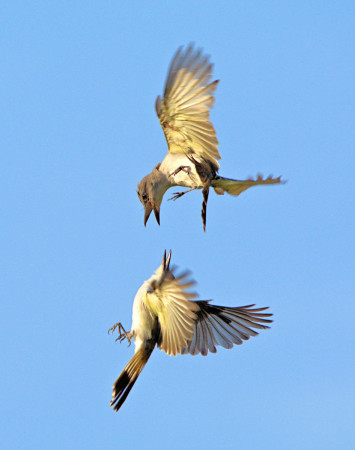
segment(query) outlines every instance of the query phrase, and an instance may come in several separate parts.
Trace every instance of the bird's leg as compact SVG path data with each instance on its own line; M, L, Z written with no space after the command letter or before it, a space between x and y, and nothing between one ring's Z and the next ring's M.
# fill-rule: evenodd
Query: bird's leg
M209 187L210 187L209 183L205 185L202 192L203 196L202 210L201 213L203 224L203 228L205 232L206 230L206 219L207 205L209 193Z
M169 175L169 177L177 175L180 171L183 171L188 174L190 173L191 169L189 166L181 166L179 167Z
M116 323L108 330L108 334L111 332L112 335L117 327L118 329L119 335L117 339L114 341L116 342L119 340L121 342L126 338L130 347L131 343L132 333L130 332L126 332L126 331L121 323Z
M194 187L193 187L185 191L176 193L173 194L173 197L170 198L169 201L171 200L175 200L174 201L187 193L197 189L199 188L196 186Z

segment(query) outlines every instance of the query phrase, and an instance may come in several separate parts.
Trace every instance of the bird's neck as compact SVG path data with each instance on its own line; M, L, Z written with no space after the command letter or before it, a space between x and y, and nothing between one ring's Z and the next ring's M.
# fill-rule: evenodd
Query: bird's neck
M163 172L158 168L153 169L153 185L152 187L154 199L156 203L160 206L162 200L165 193L169 188L173 186L173 185L169 179L169 176Z

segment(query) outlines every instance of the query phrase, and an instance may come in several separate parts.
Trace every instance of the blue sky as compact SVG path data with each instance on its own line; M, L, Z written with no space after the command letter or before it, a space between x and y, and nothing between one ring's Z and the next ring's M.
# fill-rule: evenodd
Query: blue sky
M354 98L354 7L352 2L205 2L126 2L108 1L6 2L1 7L1 151L0 202L2 320L0 332L2 346L0 382L3 426L0 435L4 448L98 449L202 448L251 449L318 448L351 448L354 387L352 382L354 289L354 164L353 102ZM211 55L216 79L220 79L212 116L220 144L221 175L242 178L259 173L287 178L287 185L254 188L238 197L209 195L207 231L204 235L200 216L201 192L192 193L173 203L163 199L160 228L152 219L143 228L143 209L136 195L136 183L164 157L167 146L154 110L155 97L162 92L169 61L179 45L195 42ZM161 261L164 249L172 249L174 264L192 270L201 299L213 298L216 304L235 306L251 303L271 307L275 322L270 330L232 350L219 349L217 355L172 358L156 350L118 415L109 408L112 384L134 351L115 342L106 330L119 320L130 329L133 295Z

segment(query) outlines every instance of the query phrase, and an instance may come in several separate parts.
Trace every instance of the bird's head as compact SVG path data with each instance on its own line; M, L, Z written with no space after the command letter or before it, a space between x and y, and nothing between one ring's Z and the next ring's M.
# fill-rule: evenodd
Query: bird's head
M164 194L166 190L166 186L161 181L161 176L158 170L155 168L153 172L143 178L138 185L137 192L139 199L143 205L145 210L144 215L144 227L146 224L152 211L153 211L158 224L160 226L160 207Z
M150 283L150 288L154 290L156 287L162 283L164 279L169 278L169 279L174 278L173 272L174 270L174 266L171 270L170 268L171 254L171 249L168 254L168 256L165 250L164 253L162 261L160 265L156 270L152 276L149 281Z

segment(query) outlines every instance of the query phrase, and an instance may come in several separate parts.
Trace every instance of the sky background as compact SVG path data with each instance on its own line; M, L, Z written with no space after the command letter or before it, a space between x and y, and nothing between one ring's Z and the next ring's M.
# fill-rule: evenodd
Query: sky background
M1 322L1 442L5 449L157 449L218 449L351 448L354 389L353 381L354 247L354 4L349 1L232 2L202 1L181 2L55 1L20 2L15 0L0 5L1 74L0 142ZM136 195L136 183L164 158L167 146L154 109L155 97L162 93L168 66L178 46L194 42L212 56L215 77L220 80L211 117L220 143L221 175L242 178L259 173L284 176L287 185L252 188L237 198L210 194L206 233L201 229L201 192L192 193L175 202L162 201L160 228L152 217L144 229L142 207ZM137 290L160 263L164 250L172 249L172 263L192 270L201 299L214 299L216 304L270 306L275 318L271 329L232 350L219 349L216 355L170 357L156 349L119 414L109 407L112 384L134 352L106 332L117 320L130 330L133 299Z

